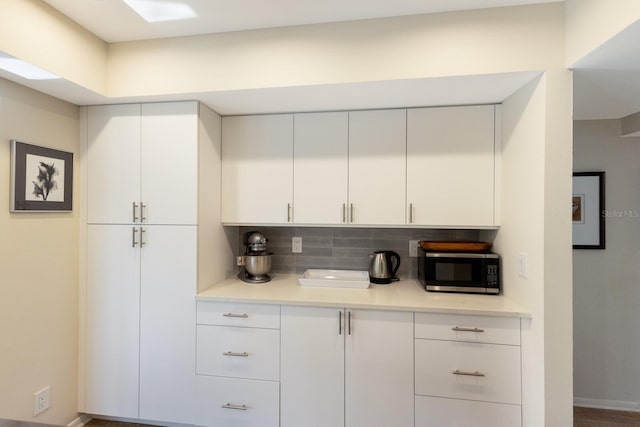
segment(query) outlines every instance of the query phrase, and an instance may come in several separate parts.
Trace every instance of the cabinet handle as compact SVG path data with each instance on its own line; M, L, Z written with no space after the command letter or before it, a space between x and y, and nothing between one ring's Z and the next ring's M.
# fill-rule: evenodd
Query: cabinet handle
M244 404L239 404L225 403L227 404L223 404L221 407L225 409L240 410L246 411L249 408Z
M482 333L486 332L482 329L476 328L465 328L456 326L452 328L453 331L460 332L469 332Z
M228 351L223 353L224 356L243 357L247 357L250 355L246 352L236 352Z
M291 205L289 202L287 205L287 222L291 222Z
M466 376L481 377L485 377L485 374L481 373L477 371L472 372L456 370L451 373L455 375Z
M339 335L342 335L342 310L340 310L339 313L339 329L338 331Z
M141 222L145 222L146 218L145 214L145 210L147 206L143 203L141 202L140 206L141 216Z
M344 202L342 205L342 223L346 223L346 205Z
M414 204L410 203L409 208L409 222L410 224L413 223L413 205Z
M223 317L236 318L247 318L249 317L248 314L228 313L223 313Z
M353 223L354 221L354 206L352 202L350 205L350 222Z
M146 231L145 229L141 227L140 230L140 247L142 247L146 245L146 241L144 239L144 233L146 233Z
M351 330L351 313L352 312L348 311L348 335L351 335L352 331Z
M138 205L134 202L132 204L132 212L133 220L134 224L138 219L137 214L137 209Z
M134 248L136 247L138 243L136 240L136 235L137 231L136 227L132 227L132 247Z

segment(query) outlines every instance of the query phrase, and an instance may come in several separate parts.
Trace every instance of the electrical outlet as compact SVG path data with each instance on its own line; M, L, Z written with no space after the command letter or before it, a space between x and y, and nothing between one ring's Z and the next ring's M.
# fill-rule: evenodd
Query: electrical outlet
M418 244L419 240L409 240L409 257L417 257L418 255Z
M46 385L46 387L39 391L34 394L34 417L49 408L50 402L50 387Z
M528 276L528 257L526 253L521 253L518 254L517 262L518 260L518 273L520 277L527 278Z
M292 237L292 253L302 253L302 238L300 237Z

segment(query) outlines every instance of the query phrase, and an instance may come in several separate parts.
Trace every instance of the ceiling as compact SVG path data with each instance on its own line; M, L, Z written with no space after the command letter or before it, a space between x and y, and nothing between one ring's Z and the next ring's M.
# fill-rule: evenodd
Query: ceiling
M107 42L116 42L221 32L429 13L554 2L559 0L328 0L318 2L303 0L180 0L189 4L199 16L188 20L151 23L146 22L121 0L42 0ZM403 106L436 105L451 105L458 99L471 102L463 93L473 93L473 101L481 103L501 102L509 94L508 90L535 77L532 73L511 73L507 75L474 76L446 85L446 79L422 79L337 85L189 94L180 94L182 100L187 96L203 102L221 114L260 113L332 109L381 108ZM640 23L636 23L572 66L574 73L574 119L620 118L640 111ZM0 71L0 76L80 105L120 102L137 102L172 99L168 97L110 99L64 81L54 86L22 79ZM429 103L415 97L419 93L429 93ZM171 3L177 0L151 0L155 2ZM448 88L449 97L442 91L442 87Z

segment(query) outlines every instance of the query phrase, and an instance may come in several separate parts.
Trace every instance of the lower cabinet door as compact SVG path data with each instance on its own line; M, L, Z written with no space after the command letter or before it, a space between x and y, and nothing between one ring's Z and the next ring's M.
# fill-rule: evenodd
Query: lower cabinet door
M279 382L217 377L197 376L196 383L196 424L200 426L217 427L279 427Z
M427 396L438 396L450 398L521 405L521 397L520 347L516 346L419 339L415 339L415 394Z
M421 396L416 396L415 405L415 427L521 427L521 406L483 402Z
M197 362L196 373L204 375L235 377L263 380L278 381L280 376L280 348L280 331L271 329L249 328L202 325L197 325Z

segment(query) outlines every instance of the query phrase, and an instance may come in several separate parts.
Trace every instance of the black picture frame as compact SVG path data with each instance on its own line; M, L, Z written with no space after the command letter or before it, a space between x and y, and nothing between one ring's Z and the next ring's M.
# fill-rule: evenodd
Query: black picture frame
M11 212L57 212L72 211L73 177L73 153L53 149L30 144L11 139Z
M606 249L605 216L605 172L600 171L598 172L573 172L572 210L572 224L573 228L572 233L572 237L573 249Z

